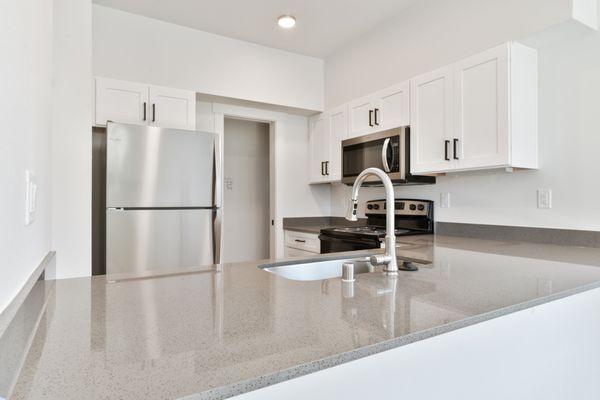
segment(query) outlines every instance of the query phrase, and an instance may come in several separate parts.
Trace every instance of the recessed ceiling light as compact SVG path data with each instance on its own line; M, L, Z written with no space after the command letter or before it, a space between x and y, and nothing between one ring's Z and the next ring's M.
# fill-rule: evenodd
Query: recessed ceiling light
M295 26L296 22L296 20L293 16L289 15L283 15L278 18L277 22L280 27L285 29L289 29Z

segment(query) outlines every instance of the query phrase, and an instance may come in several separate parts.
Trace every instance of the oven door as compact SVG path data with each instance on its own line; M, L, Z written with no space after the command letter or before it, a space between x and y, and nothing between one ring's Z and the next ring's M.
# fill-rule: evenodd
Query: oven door
M406 179L406 130L408 129L403 127L342 141L342 182L349 185L353 184L357 176L364 170L372 167L380 169L386 172L392 180L398 182ZM370 177L364 182L379 182L379 179L375 177Z
M321 250L321 254L353 251L358 250L375 249L380 248L380 244L378 240L374 240L355 238L342 238L344 239L329 236L329 235L322 234L319 235Z

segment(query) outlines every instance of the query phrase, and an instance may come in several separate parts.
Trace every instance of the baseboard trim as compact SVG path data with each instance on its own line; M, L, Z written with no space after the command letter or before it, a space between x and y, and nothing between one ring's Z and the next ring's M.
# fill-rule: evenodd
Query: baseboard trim
M54 281L48 281L44 280L45 271L53 266L55 262L55 252L50 251L32 273L17 295L0 315L0 365L0 399L8 399L17 380L23 364L27 355L32 341L47 303L48 298L54 288Z

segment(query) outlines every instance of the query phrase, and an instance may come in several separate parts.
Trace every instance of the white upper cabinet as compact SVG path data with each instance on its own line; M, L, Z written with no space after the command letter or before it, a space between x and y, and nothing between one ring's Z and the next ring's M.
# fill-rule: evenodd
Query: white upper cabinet
M342 177L342 141L348 138L348 110L347 106L342 106L328 111L325 116L328 123L329 133L329 156L326 170L328 181L341 181Z
M450 150L450 143L453 124L453 104L454 100L452 95L453 81L452 68L444 68L416 77L411 82L411 150L411 173L417 173L425 171L435 171L446 168L451 159Z
M508 50L506 46L500 46L456 63L454 67L455 87L455 126L452 147L453 151L454 167L462 169L473 169L485 167L504 166L509 164L509 111L509 73Z
M322 183L337 182L341 181L342 175L342 161L341 142L348 138L348 107L345 105L330 110L310 119L310 131L309 144L310 152L309 171L311 183Z
M323 113L310 119L309 146L310 150L309 159L309 175L311 183L318 183L325 182L326 180L325 164L327 160L329 151L329 135L326 129L326 119Z
M390 87L380 91L374 95L377 100L377 105L376 118L375 122L380 129L388 129L397 127L410 125L410 97L409 95L410 85L409 81Z
M370 133L402 126L410 125L410 101L409 90L410 86L409 82L404 82L390 87L370 95L353 101L349 103L349 137L355 137Z
M349 133L349 137L353 138L370 132L375 128L374 120L374 112L377 107L373 96L365 97L350 102L349 107L349 122L350 128Z
M537 51L519 44L507 43L458 62L446 68L423 75L411 80L411 172L420 174L507 167L505 168L537 168Z
M150 125L163 127L183 129L195 129L195 93L190 91L163 87L149 86L149 102L151 109Z
M114 121L126 123L147 125L148 86L142 84L111 79L101 78L96 78L96 124L104 126L109 121Z
M96 95L95 100L96 114L95 121L96 125L105 126L108 121L182 129L195 130L195 92L177 89L159 87L143 84L104 78L96 78Z

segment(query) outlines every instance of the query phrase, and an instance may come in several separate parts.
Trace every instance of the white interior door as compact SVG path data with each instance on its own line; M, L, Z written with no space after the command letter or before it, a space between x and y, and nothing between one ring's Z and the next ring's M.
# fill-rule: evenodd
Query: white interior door
M450 139L453 127L452 121L453 113L452 79L453 75L451 67L446 67L414 78L411 83L411 173L420 173L444 172L452 168Z
M143 84L136 83L104 78L95 78L96 92L96 103L95 101L96 112L95 121L97 125L105 126L108 121L143 125L147 125L148 111L148 86Z
M223 207L224 220L223 227L224 234L223 253L223 262L243 262L270 258L270 223L271 217L269 168L270 170L270 127L267 123L235 119L224 119L224 184Z
M348 138L348 110L347 106L342 106L328 112L327 117L329 125L329 152L328 163L326 167L327 177L327 181L340 181L342 173L342 150L341 152L342 141Z
M149 102L150 106L149 115L149 121L150 125L168 128L173 128L195 130L195 126L196 110L195 93L190 91L170 88L151 86L149 90Z
M508 107L509 103L508 46L502 45L461 61L455 64L455 78L456 126L453 138L453 157L458 159L457 168L466 169L495 166L509 165L509 144Z

